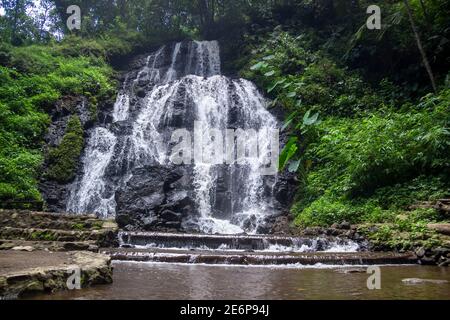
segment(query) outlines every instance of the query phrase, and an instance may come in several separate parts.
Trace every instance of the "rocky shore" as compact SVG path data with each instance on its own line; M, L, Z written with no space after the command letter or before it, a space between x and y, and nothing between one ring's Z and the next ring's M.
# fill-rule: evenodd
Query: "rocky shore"
M374 252L393 252L404 253L411 250L416 256L417 263L424 265L436 265L442 267L450 266L450 223L431 224L427 225L427 230L435 235L436 245L424 245L424 241L410 242L407 249L397 248L391 243L392 239L388 238L384 239L371 239L371 236L387 225L379 224L375 224L353 225L347 222L337 223L328 228L318 227L299 228L292 226L292 219L288 216L281 216L271 222L273 227L269 230L270 234L287 236L306 237L336 237L346 240L351 240L357 242L362 250L366 250ZM410 235L406 233L402 235L406 238Z
M37 292L46 293L69 289L67 282L75 270L79 270L80 284L82 288L98 284L107 284L112 282L112 269L110 256L98 253L101 247L112 247L117 245L117 235L118 229L115 222L108 220L104 221L92 216L78 216L27 211L5 210L0 210L0 299L17 299Z
M16 299L22 297L26 297L27 294L44 293L49 293L61 290L69 290L68 282L71 275L75 274L76 270L80 270L80 284L82 288L98 284L107 284L112 283L112 270L110 257L102 254L85 251L57 252L45 251L20 251L16 250L0 251L0 299Z

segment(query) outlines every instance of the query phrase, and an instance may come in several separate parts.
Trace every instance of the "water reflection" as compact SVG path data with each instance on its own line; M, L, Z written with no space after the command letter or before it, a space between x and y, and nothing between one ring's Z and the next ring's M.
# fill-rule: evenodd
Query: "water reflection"
M321 268L287 268L220 266L169 264L115 263L114 284L106 286L99 286L75 292L64 292L51 295L41 295L33 299L175 299L276 299L289 299L293 300L304 299L450 299L450 268L445 268L418 266L387 266L381 267L382 277L382 290L367 290L366 282L368 277L364 268L355 269L353 266L350 273L345 269L333 267ZM414 278L448 280L443 284L435 284L431 283L410 285L401 282L406 278Z

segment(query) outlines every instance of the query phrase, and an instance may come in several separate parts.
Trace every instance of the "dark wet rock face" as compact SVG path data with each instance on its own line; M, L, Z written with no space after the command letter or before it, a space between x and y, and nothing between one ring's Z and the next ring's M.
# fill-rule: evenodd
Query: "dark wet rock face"
M70 186L54 187L45 185L44 195L51 209L76 213L94 213L100 217L115 217L120 227L129 230L189 231L193 232L220 233L264 232L273 230L277 217L286 215L295 193L297 181L294 175L286 172L276 175L259 175L265 154L261 152L254 158L248 157L244 164L199 164L193 160L199 153L197 149L192 150L191 159L180 165L174 165L171 160L172 151L185 137L172 141L172 134L179 129L186 129L194 145L196 127L202 135L215 129L225 134L227 130L253 130L256 134L268 132L264 135L247 136L244 140L252 146L259 143L259 150L269 150L275 144L269 138L269 132L280 127L280 116L276 110L273 115L267 109L267 103L253 84L242 79L232 79L221 76L219 47L217 42L183 42L165 46L150 55L137 58L121 78L122 83L114 106L100 108L97 125L86 131L86 145L76 180ZM215 154L215 138L207 140L205 149ZM278 141L281 145L287 138L281 135ZM226 145L226 135L223 139Z
M128 230L152 230L156 228L170 230L177 230L181 228L181 223L193 212L195 212L195 204L193 200L192 181L192 174L187 167L176 167L150 166L133 171L133 176L125 187L121 188L116 194L117 214L116 218L120 226Z

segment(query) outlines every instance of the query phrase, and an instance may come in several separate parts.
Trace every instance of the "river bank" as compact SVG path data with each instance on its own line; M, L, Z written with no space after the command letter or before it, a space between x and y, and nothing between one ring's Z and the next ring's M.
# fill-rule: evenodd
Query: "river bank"
M417 258L417 263L424 265L437 265L443 267L450 266L450 223L443 222L437 223L421 224L420 226L412 228L390 223L374 223L352 224L347 222L335 223L329 227L308 227L302 228L294 224L292 216L280 216L273 222L270 234L297 237L332 237L354 241L359 244L361 250L366 250L374 252L396 252L401 253L410 252L414 252Z

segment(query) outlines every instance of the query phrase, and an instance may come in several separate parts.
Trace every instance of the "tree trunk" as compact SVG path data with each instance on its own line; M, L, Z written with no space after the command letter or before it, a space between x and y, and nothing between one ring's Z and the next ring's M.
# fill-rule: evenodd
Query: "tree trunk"
M207 22L207 8L206 1L208 0L199 0L199 7L200 23L202 28L206 26Z
M11 29L11 37L10 42L16 45L17 45L16 40L17 28L19 16L20 5L19 1L21 0L16 0L14 4L15 4Z
M43 10L44 10L41 16L43 18L42 19L39 26L39 35L40 41L43 41L44 39L45 33L45 29L44 31L47 22L50 18L49 17L50 12L52 7L51 6L52 4L48 2L44 1L42 1L41 4Z
M437 88L434 76L425 51L423 47L417 27L415 23L410 5L408 0L403 0L407 11L412 29L417 43L417 45L422 57L423 63L425 67L430 78L430 79L434 92L437 93Z
M216 4L215 0L211 0L210 11L210 23L214 23L215 19L215 16Z
M424 15L426 27L428 32L431 32L432 30L432 26L429 14L424 2L422 1L424 0L420 0L420 4Z
M420 0L420 4L424 14L425 18L428 24L429 20L429 17L428 12L426 8L425 3L424 4L423 0Z

